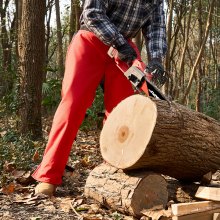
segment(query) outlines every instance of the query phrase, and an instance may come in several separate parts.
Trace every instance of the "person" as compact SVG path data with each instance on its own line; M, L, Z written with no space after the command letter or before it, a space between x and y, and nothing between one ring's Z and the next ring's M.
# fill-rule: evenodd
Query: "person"
M35 189L35 193L41 193L49 195L53 195L57 186L62 183L62 177L71 149L73 143L79 128L84 118L86 111L91 105L95 96L95 92L101 81L104 77L104 100L106 112L106 117L119 102L135 93L131 84L119 69L116 64L115 60L108 55L108 51L111 46L118 51L117 58L128 64L136 59L142 62L141 57L136 45L132 41L139 31L142 31L148 53L148 69L156 70L158 79L163 71L162 60L165 55L167 47L166 40L165 19L163 5L163 0L85 0L82 13L80 19L81 28L74 36L67 50L64 76L62 84L62 99L55 113L48 141L42 161L33 174L33 178L39 182Z

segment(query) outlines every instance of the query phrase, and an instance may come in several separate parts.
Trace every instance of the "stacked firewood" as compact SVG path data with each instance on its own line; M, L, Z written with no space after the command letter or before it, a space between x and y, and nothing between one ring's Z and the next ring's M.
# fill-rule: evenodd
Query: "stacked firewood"
M215 120L200 113L191 110L178 104L160 100L155 100L139 95L134 95L121 102L112 112L105 123L100 136L100 147L102 156L105 162L94 169L90 174L87 180L85 188L85 195L112 209L138 217L153 219L163 219L194 220L199 219L204 220L219 219L220 207L220 186L216 172L220 167L220 123Z

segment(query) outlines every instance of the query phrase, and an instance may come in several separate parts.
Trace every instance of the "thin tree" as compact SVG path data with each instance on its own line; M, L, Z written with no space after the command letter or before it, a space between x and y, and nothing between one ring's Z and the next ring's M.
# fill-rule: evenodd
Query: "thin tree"
M60 16L60 9L59 0L55 0L56 16L57 32L57 39L58 49L57 53L58 61L58 69L60 77L62 78L64 73L64 65L63 52L62 33L62 28Z
M174 0L170 0L172 1L169 1L169 12L167 20L167 52L165 60L165 65L166 71L170 72L170 62L171 56L170 58L171 52L171 45L172 29L173 12L174 4ZM169 80L166 84L165 89L166 93L168 93L168 90Z
M201 61L198 65L197 75L196 80L196 91L196 98L195 103L196 107L196 111L201 112L202 110L202 81L204 76L203 71L202 65L203 66L202 62ZM203 33L203 29L202 12L202 1L200 0L198 2L198 18L199 36L199 45L201 48L203 39L202 40ZM212 40L211 38L210 40Z
M4 96L6 93L10 92L13 86L13 78L11 69L12 57L12 46L14 42L15 28L15 20L16 16L15 13L10 15L14 17L12 17L12 20L9 25L8 23L7 25L7 15L8 13L10 0L0 0L0 40L0 44L2 51L2 58L1 62L2 70L0 73L0 96Z
M212 0L209 8L209 12L206 24L206 29L204 35L203 41L198 54L195 62L191 72L188 84L185 92L183 96L182 103L185 104L192 85L193 79L195 75L196 71L196 69L202 57L205 47L206 42L208 37L211 26L212 16L215 0Z
M54 4L54 0L47 0L46 11L46 19L45 23L46 21L45 34L45 67L49 66L48 65L50 60L49 59L49 52L51 40L51 23L52 9ZM47 72L47 68L45 68L44 74L43 77L43 82L47 81L46 80Z
M179 88L181 88L181 79L182 79L184 75L184 71L185 57L187 49L189 39L191 38L189 36L190 32L191 20L193 9L193 0L191 0L189 6L189 12L187 13L188 15L188 20L187 17L184 19L187 19L186 26L185 26L183 35L184 43L180 56L179 61L179 76L176 81L175 84L174 94L174 98L176 99L178 98Z
M79 30L80 26L79 19L80 19L80 15L82 11L82 9L80 5L81 5L79 0L71 0L71 6L70 17L69 21L70 20L69 37L69 42L71 41L73 36L75 32ZM82 6L84 3L84 1L82 1Z

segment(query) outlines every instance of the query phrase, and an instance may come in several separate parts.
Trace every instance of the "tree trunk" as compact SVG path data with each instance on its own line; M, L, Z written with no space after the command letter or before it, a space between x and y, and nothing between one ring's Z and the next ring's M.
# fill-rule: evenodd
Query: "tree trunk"
M140 171L125 173L121 170L113 167L107 164L103 163L94 169L90 174L86 182L85 189L85 196L92 198L104 205L120 212L130 214L134 216L140 216L143 209L150 209L163 208L167 205L168 199L167 184L165 179L161 175L150 172L146 172Z
M31 133L35 139L36 138L41 137L42 133L41 112L42 78L44 69L45 47L44 49L45 35L44 19L45 17L46 1L30 0L23 0L22 7L22 15L20 27L20 31L18 41L19 63L21 89L20 93L21 97L20 113L21 119L21 133L24 134Z
M1 49L2 49L1 56L2 57L1 61L2 65L1 64L2 69L0 72L0 97L4 96L5 95L11 91L13 87L13 78L11 70L12 48L13 41L14 29L14 24L15 18L12 18L11 26L10 28L8 23L7 25L7 9L8 11L10 1L8 0L4 1L0 0L0 29ZM9 30L6 29L8 28Z
M143 168L170 176L180 180L194 181L199 180L210 171L215 172L220 166L220 124L213 119L200 113L191 110L185 107L175 103L170 103L160 100L154 100L154 103L150 98L139 95L134 95L121 102L112 112L105 123L101 133L100 141L101 153L104 159L113 166L123 169L132 169Z
M184 44L181 53L181 55L179 63L179 76L176 81L175 84L176 88L174 90L174 99L177 99L178 95L177 95L179 92L179 88L181 88L183 90L181 87L182 82L181 82L183 74L184 76L184 71L185 57L187 49L189 39L190 29L191 20L193 8L193 0L191 0L190 5L190 9L188 14L188 18L185 30L184 40Z
M75 31L79 30L80 26L79 20L80 18L81 10L80 5L80 1L79 0L75 0L75 22L76 22L75 26L76 30Z
M172 1L169 1L169 12L167 20L167 52L165 61L165 65L166 71L170 72L170 70L171 64L170 66L171 58L171 52L170 54L171 46L171 42L172 38L171 40L172 32L172 26L173 14L174 0L170 0ZM167 95L168 93L169 78L168 81L165 86L166 87L165 89Z
M79 18L80 18L81 10L80 3L82 3L78 0L71 0L71 6L70 19L70 23L69 38L69 42L71 42L72 38L74 34L74 33L78 31L80 27ZM84 4L84 1L81 2Z
M69 43L70 43L75 32L75 17L76 19L75 14L75 5L74 7L75 3L75 0L71 0L71 5L70 16L70 20L69 18L70 22L69 35Z
M20 31L21 20L22 14L22 4L23 0L15 0L16 12L16 43L15 41L16 49L16 53L17 57L19 56L18 53L19 55L18 50L18 38Z
M46 9L47 8L46 16L45 35L46 36L45 39L45 68L46 66L43 76L43 82L46 82L47 74L47 68L49 64L50 61L49 56L49 51L51 40L51 22L52 10L54 2L54 0L48 0L47 3Z
M197 77L196 84L196 99L195 101L196 111L201 112L202 112L203 107L202 104L202 95L203 97L202 90L202 80L204 79L204 75L202 66L203 62L200 62L198 65ZM199 45L201 48L203 39L202 37L203 35L203 31L202 10L202 4L201 0L198 3L198 17L199 35ZM210 41L212 41L211 34L210 32Z
M64 68L63 55L63 51L62 34L62 29L60 15L60 9L59 0L55 0L56 16L57 32L57 37L58 49L57 54L58 52L58 67L59 75L62 79L64 72Z

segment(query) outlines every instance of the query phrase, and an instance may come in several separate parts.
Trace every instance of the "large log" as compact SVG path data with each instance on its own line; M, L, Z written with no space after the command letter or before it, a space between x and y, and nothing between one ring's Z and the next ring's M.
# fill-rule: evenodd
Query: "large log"
M112 111L104 125L100 137L100 142L101 154L105 161L118 168L125 169L132 169L143 168L170 176L180 180L195 181L199 180L208 172L214 172L220 168L220 123L213 119L203 114L196 112L176 103L170 103L160 100L151 100L150 98L139 95L134 95L124 100Z
M90 174L86 181L85 188L85 196L91 198L108 207L114 210L120 211L120 212L135 216L142 216L141 211L145 209L162 209L166 207L168 201L168 197L167 184L165 178L158 174L150 172L145 172L141 171L131 172L125 173L121 170L111 166L105 163L103 163L95 168Z

